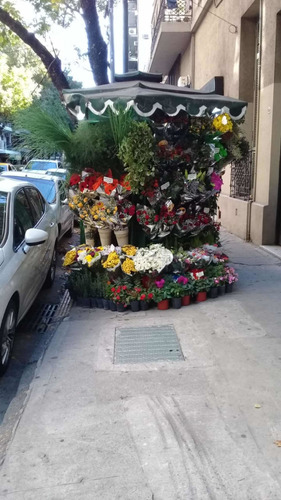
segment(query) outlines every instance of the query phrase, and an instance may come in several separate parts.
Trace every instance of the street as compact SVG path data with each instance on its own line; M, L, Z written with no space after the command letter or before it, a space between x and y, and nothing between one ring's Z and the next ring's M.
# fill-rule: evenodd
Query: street
M205 499L226 500L279 500L281 457L278 443L281 439L280 414L280 380L281 352L280 327L280 295L281 261L261 249L223 231L222 237L224 248L241 276L234 294L174 311L152 311L122 314L73 307L69 318L62 322L52 339L42 362L38 367L19 413L18 420L1 469L1 498L32 500L39 497L48 500L70 499L135 500L200 500ZM171 325L175 328L184 359L177 361L122 363L115 362L117 335L124 328L153 328Z

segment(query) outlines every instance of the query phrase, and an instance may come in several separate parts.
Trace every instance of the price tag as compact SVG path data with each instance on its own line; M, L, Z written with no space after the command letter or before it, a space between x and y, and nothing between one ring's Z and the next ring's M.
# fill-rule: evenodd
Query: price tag
M171 183L167 182L161 186L161 190L163 190L167 189L170 185L170 184Z
M109 177L104 176L104 182L111 184L113 183L113 179Z
M202 271L197 273L196 274L197 278L200 278L204 276L204 272Z
M205 212L207 215L210 211L210 208L206 207L203 209L204 214Z
M214 169L213 167L209 167L207 172L209 176L210 175L213 173Z
M188 174L188 180L195 180L197 176L197 174L195 173L190 174L192 173Z

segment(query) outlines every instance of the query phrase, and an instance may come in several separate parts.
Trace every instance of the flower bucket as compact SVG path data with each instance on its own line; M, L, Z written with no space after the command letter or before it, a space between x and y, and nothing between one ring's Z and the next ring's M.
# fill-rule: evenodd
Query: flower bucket
M121 303L117 303L117 312L124 312L125 310L125 305Z
M91 308L96 308L97 306L96 298L95 297L91 297L90 299L91 303Z
M145 311L149 309L149 304L148 302L143 300L144 301L140 301L140 310Z
M125 228L121 230L117 230L115 231L115 235L117 240L118 246L123 246L128 245L129 239L129 231L127 226L126 228Z
M96 246L95 245L94 236L94 232L95 232L91 225L84 223L85 240L86 244L92 247Z
M110 302L110 310L113 312L117 311L117 306L115 302L111 301Z
M99 308L103 308L103 299L101 298L96 298L97 307Z
M181 308L182 304L181 297L173 297L172 300L172 307L173 309L177 309Z
M183 297L182 298L182 306L186 306L190 305L191 299L190 295L188 295Z
M219 295L224 295L226 291L226 288L224 283L223 285L222 285L218 287L218 291Z
M138 312L140 309L140 304L138 300L134 300L133 302L132 300L130 304L132 312Z
M207 292L205 291L200 291L202 292L198 292L196 296L196 302L201 302L206 301L207 297Z
M165 299L157 303L157 306L158 310L165 310L169 309L169 299Z
M100 228L99 230L99 234L102 247L103 246L107 246L111 244L111 229L109 228Z
M218 297L218 287L211 287L209 291L209 294L208 294L210 298L214 298L213 299Z
M233 283L226 283L225 288L225 292L228 293L232 293L233 289Z

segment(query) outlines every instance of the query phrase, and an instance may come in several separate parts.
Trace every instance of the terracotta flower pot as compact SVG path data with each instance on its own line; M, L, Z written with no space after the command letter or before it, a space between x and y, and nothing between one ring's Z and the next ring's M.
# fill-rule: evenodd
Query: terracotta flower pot
M172 305L173 309L177 309L181 308L182 304L181 297L173 297L172 300Z
M127 226L126 228L125 228L121 230L115 230L115 234L118 245L119 246L123 246L128 245L129 239L129 231Z
M157 308L160 310L165 310L169 309L169 299L165 299L157 303Z
M198 292L196 296L196 302L201 302L206 301L207 297L207 292L205 291L200 291L202 292Z
M107 246L111 244L111 229L109 228L100 228L99 230L99 234L102 247L103 246Z
M190 295L185 295L187 296L182 297L182 306L186 306L190 305L191 299Z

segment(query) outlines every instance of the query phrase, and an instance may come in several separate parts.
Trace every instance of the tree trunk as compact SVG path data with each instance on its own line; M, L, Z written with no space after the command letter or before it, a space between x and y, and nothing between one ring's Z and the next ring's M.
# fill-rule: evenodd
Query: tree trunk
M103 38L101 33L99 21L96 4L96 0L81 0L82 15L84 19L88 42L88 54L89 60L95 81L97 85L100 85L109 83L107 71L108 67L107 56L107 46Z
M20 22L16 20L6 11L0 7L0 21L13 31L17 35L21 38L23 42L27 44L37 55L43 63L54 85L59 92L62 99L62 90L70 88L69 84L61 68L61 62L59 58L53 56L46 48L36 37L34 34L29 32Z

